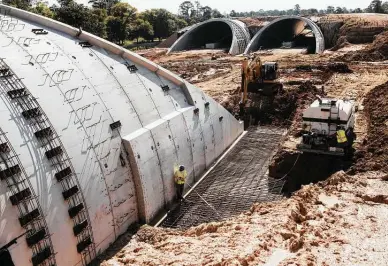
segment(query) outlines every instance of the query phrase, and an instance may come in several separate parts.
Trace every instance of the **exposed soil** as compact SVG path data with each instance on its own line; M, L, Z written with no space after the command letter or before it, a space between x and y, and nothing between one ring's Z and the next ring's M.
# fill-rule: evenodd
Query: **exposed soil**
M388 30L380 34L376 37L372 44L368 45L365 49L358 51L354 52L350 52L338 58L345 61L370 61L368 62L375 61L381 61L388 60Z
M374 88L368 93L364 101L364 105L368 126L368 137L363 142L363 144L355 154L357 161L356 165L352 168L352 172L381 171L388 173L388 82Z
M318 23L324 35L326 48L331 48L335 51L350 44L361 44L373 42L375 36L383 32L388 23L388 16L384 14L368 14L364 13L362 14L345 14L339 15L333 14L321 17Z

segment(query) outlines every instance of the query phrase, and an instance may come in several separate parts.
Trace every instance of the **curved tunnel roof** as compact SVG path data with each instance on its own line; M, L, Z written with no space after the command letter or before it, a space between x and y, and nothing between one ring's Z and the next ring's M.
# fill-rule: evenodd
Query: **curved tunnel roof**
M315 53L321 53L325 50L324 38L323 34L317 24L311 20L307 18L298 16L286 16L275 20L265 26L257 32L248 45L245 51L245 54L250 54L248 53L254 52L260 49L260 47L266 47L270 48L270 42L275 43L284 40L289 41L294 37L302 32L307 25L311 30L315 38L315 42L311 45L316 49L314 49Z
M187 183L192 184L220 156L243 131L243 126L230 113L199 89L167 70L119 46L70 26L38 15L0 4L0 18L2 26L0 32L0 140L0 199L1 203L0 222L0 247L28 230L28 234L17 241L9 250L15 265L57 265L61 266L86 265L108 246L133 223L150 221L174 199L173 167L175 163L185 165L188 173Z
M220 48L228 49L229 54L235 55L243 53L250 40L250 34L245 24L240 21L228 19L211 19L195 25L194 25L173 44L167 53L178 51L204 48L207 43L218 43Z

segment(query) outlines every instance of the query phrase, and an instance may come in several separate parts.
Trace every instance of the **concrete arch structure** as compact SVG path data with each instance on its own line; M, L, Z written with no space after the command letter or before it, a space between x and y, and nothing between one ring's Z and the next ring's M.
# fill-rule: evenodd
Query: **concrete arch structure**
M199 49L203 47L208 43L216 43L220 44L220 48L228 49L229 54L235 55L238 54L242 54L250 41L250 36L249 31L244 23L240 21L228 19L211 19L195 25L194 25L173 44L167 53L185 50Z
M150 221L174 199L173 167L175 163L184 164L188 172L188 183L193 184L202 174L233 142L243 131L243 125L221 106L195 86L150 61L105 40L78 29L44 17L4 5L0 5L0 102L0 230L0 247L27 230L33 229L8 249L16 266L41 265L57 265L61 266L86 265L96 256L104 250L133 223ZM31 200L38 206L24 209L23 204ZM40 225L32 226L39 218L46 231L39 231ZM30 194L21 191L20 183L25 184ZM28 237L30 245L32 237L36 243L29 247L26 243Z
M291 41L295 36L300 34L306 27L306 26L310 28L313 34L314 40L307 43L312 49L314 53L322 53L325 48L324 37L322 32L316 23L309 19L304 17L296 16L286 16L275 20L270 23L257 32L248 45L245 51L245 54L250 54L248 53L254 52L260 49L260 47L266 48L270 48L279 47L282 41Z

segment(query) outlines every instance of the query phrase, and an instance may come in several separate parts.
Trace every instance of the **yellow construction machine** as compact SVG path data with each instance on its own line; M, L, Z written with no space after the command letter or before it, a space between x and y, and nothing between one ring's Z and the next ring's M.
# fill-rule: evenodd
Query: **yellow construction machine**
M271 102L278 91L282 89L282 85L279 81L279 77L278 64L275 62L268 62L262 63L258 55L253 55L245 59L242 64L240 94L241 94L240 103L240 119L244 120L246 129L250 125L252 118L257 119L258 115L271 105ZM251 102L248 107L248 93L252 93Z

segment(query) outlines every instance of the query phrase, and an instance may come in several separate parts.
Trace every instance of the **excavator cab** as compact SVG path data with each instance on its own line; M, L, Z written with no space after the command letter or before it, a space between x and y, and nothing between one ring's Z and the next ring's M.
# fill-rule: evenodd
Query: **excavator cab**
M265 81L266 80L271 81L275 80L279 78L278 65L276 62L265 62L262 66L262 75Z

